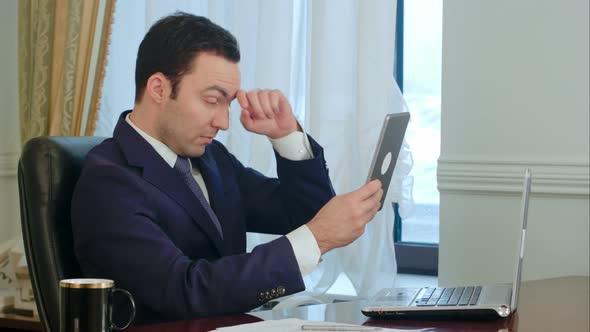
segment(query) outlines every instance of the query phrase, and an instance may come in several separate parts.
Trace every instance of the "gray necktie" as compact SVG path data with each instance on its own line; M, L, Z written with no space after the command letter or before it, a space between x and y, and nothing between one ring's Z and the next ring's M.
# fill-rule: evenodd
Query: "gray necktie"
M178 156L177 160L173 168L180 173L184 181L199 201L203 206L212 220L221 237L223 238L222 228L218 219L214 212L206 200L204 195L201 189L192 174L190 164L188 159Z

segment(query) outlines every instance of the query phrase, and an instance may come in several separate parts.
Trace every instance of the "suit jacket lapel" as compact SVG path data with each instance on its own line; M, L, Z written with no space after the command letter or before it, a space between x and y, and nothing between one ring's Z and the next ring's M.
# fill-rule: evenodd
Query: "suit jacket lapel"
M184 208L194 221L212 241L221 256L226 255L226 249L223 241L205 209L195 197L176 171L167 164L148 142L147 142L130 126L126 123L125 118L128 112L124 112L121 116L115 129L114 136L126 157L130 165L143 168L143 178L158 188L163 192L173 199Z

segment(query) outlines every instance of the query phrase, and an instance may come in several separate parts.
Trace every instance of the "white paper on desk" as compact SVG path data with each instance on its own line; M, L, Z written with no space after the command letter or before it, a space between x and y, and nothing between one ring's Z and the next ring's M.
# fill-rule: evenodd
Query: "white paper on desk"
M275 332L279 331L284 332L302 332L301 325L327 325L332 327L335 326L353 326L363 328L359 325L344 324L319 321L312 321L290 318L291 319L271 320L228 327L217 328L215 331L224 332ZM381 328L379 332L401 331L386 328Z

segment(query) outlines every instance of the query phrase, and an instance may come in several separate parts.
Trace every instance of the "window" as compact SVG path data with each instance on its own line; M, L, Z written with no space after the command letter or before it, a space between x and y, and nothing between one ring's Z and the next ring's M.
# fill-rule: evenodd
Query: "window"
M400 218L398 206L394 204L396 212L394 241L395 241L398 272L436 275L438 268L439 194L437 188L436 174L437 162L440 152L440 119L442 24L442 0L398 0L396 26L396 54L394 75L409 107L412 119L408 127L406 138L412 150L414 161L412 172L414 179L414 192L415 210L413 215L405 219Z

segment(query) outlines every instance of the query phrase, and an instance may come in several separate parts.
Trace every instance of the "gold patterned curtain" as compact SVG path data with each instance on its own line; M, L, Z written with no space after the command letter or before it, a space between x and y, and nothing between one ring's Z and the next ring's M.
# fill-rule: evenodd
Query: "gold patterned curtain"
M21 131L21 139L23 143L31 138L42 135L69 136L93 135L103 76L111 24L115 0L19 0L18 6L19 104Z

